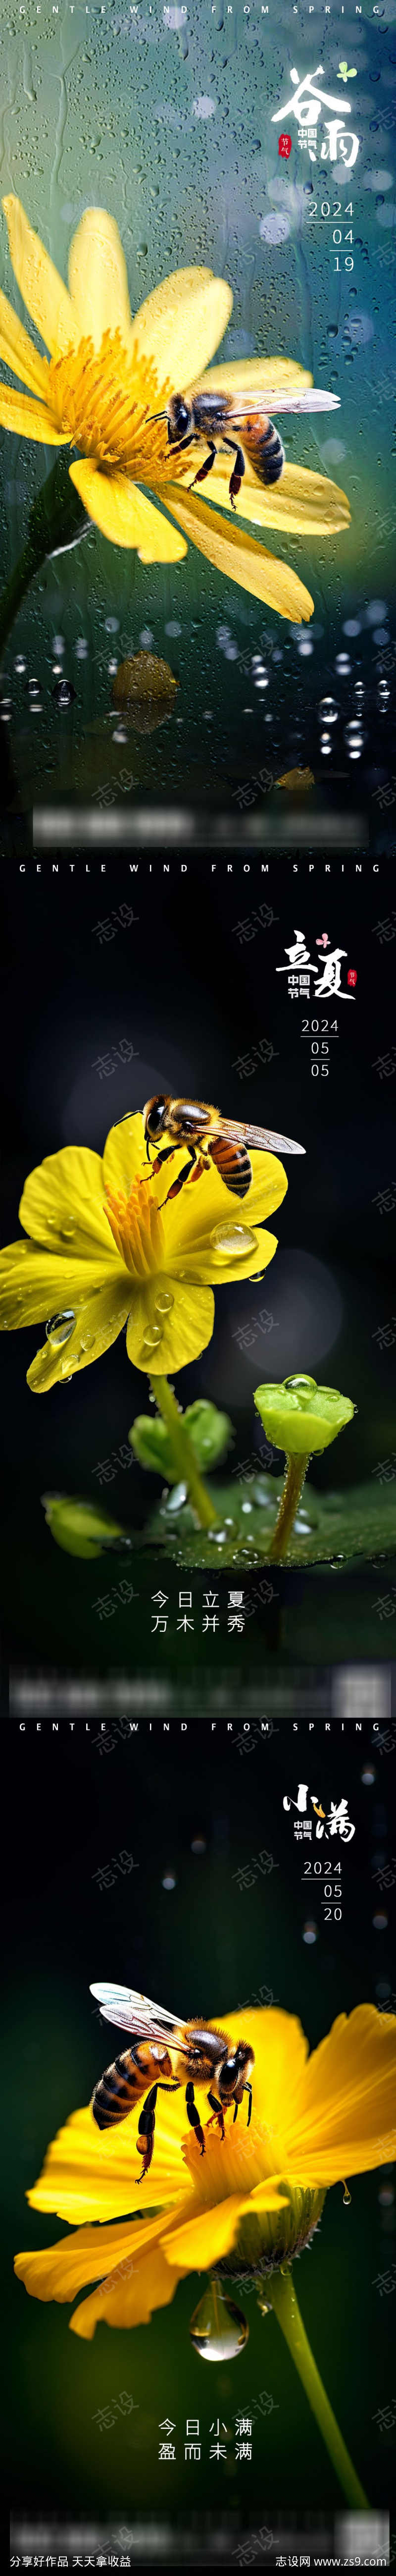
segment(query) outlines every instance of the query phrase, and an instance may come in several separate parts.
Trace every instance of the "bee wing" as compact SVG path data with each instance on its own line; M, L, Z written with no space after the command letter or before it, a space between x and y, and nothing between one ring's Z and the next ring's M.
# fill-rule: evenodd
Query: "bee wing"
M299 390L297 386L295 392L289 390L283 394L276 390L272 392L266 389L263 405L266 412L274 411L275 415L286 412L299 413L316 413L327 412L340 407L340 398L322 389L311 388Z
M237 1144L243 1142L249 1147L280 1153L299 1155L305 1155L305 1148L298 1143L276 1132L244 1123L223 1119L212 1132L226 1137Z
M244 418L248 415L259 420L262 416L277 415L285 412L300 413L314 413L327 412L340 407L340 398L323 389L307 388L302 390L296 382L295 392L290 386L284 393L277 388L266 387L262 392L256 390L252 393L238 393L229 409L228 418L232 416L235 426L239 425L242 435Z
M170 2042L171 2034L185 2028L183 2016L176 2016L159 2007L145 1995L110 1982L101 1982L90 1985L90 1992L100 2004L102 2017L111 2023L139 2037L155 2040L159 2043L163 2040Z

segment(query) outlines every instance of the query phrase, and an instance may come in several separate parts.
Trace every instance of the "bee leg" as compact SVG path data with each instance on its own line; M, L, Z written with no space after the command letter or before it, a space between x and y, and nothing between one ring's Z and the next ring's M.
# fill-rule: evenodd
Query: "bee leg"
M162 1149L162 1153L158 1154L149 1168L154 1176L159 1173L162 1167L162 1163L173 1157L177 1149L175 1146Z
M225 2132L224 2125L224 2116L222 2106L217 2100L212 2091L210 2090L207 2097L211 2105L212 2115L212 2120L216 2117L220 2131L222 2142L224 2139ZM208 2125L212 2124L211 2120Z
M239 2104L236 2098L235 2103L233 2118L233 2124L234 2126L238 2113Z
M240 490L241 482L245 472L245 462L242 449L237 443L225 437L222 443L232 449L235 445L235 464L232 471L229 486L229 496L234 507L236 497Z
M249 2098L249 2103L247 2123L247 2127L249 2128L252 2110L252 2086L248 2080L243 2087L247 2091Z
M186 2099L187 2115L190 2123L194 2129L200 2149L201 2155L205 2154L205 2143L202 2129L194 2098L194 2089L193 2080L188 2080L186 2087Z
M142 2183L151 2164L153 2153L155 2121L155 2108L158 2088L156 2083L151 2089L146 2098L138 2123L139 2134L137 2144L137 2150L142 2156L144 2160L142 2173L137 2177L138 2184ZM143 2141L140 2145L140 2135Z
M194 1147L192 1154L168 1192L166 1200L164 1204L173 1199L179 1194L189 1174L193 1170L196 1160L196 1152ZM176 1146L173 1150L177 1150Z
M215 461L216 453L216 448L214 443L210 442L209 452L202 464L198 469L189 488L194 488L194 485L204 481L212 470Z

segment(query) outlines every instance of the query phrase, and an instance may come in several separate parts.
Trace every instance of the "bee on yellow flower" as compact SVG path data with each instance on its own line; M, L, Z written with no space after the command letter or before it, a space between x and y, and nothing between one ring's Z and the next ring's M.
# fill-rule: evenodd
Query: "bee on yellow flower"
M246 363L232 362L212 371L209 365L227 327L234 299L229 284L205 267L185 267L170 274L148 296L133 320L131 315L125 258L116 222L103 208L89 208L83 215L70 246L68 288L16 196L9 195L3 200L13 271L32 322L49 355L43 355L4 294L0 293L0 356L18 383L0 387L0 423L20 437L72 451L69 473L85 512L112 544L135 549L144 564L181 562L189 539L219 572L293 622L308 621L314 605L310 592L287 564L267 551L250 529L272 526L282 534L325 537L347 528L350 518L347 497L323 476L287 463L280 483L264 490L246 459L243 487L243 528L233 517L225 459L215 456L209 500L186 488L191 480L191 457L168 442L166 410L178 384L189 401L198 385L201 394L237 398L246 378ZM289 407L290 388L302 392L312 377L293 360L257 358L249 362L249 395L270 393Z

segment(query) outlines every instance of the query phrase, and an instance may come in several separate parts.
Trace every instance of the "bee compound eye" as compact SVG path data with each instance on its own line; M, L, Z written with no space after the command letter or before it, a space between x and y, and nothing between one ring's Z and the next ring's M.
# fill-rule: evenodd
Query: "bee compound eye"
M173 416L169 423L169 434L170 438L178 439L183 436L186 430L188 430L190 416L189 407L185 400L180 396L175 396L173 406Z
M155 1137L161 1130L166 1103L164 1097L158 1097L151 1107L149 1111L147 1122L148 1132L150 1137Z

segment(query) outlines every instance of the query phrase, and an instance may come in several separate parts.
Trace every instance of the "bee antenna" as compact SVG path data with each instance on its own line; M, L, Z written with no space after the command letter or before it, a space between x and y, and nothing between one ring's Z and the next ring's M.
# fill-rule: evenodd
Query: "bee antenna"
M162 410L159 414L155 415L151 415L147 416L149 422L161 420L166 418L167 414L166 410Z

